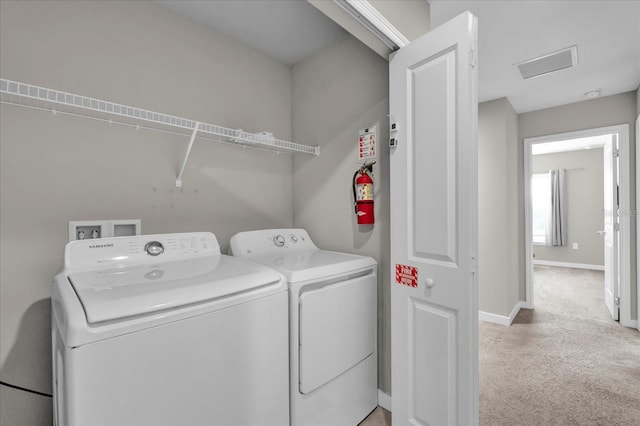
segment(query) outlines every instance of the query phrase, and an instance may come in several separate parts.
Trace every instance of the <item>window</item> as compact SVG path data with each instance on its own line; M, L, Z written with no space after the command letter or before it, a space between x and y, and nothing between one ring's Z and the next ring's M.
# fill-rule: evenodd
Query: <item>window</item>
M533 239L533 244L545 244L548 226L548 219L550 214L551 202L550 179L548 173L532 174L531 184L532 204L532 217Z

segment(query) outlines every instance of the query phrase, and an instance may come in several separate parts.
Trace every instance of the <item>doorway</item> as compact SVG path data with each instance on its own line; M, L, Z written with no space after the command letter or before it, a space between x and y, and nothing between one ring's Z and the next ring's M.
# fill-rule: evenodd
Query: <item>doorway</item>
M535 172L533 162L534 153L541 152L555 145L562 145L564 152L587 146L598 147L617 146L617 150L613 151L617 156L619 167L608 168L605 161L603 175L608 175L604 181L618 182L619 185L609 187L609 196L615 196L618 208L611 212L610 221L609 237L616 236L615 241L609 241L609 255L605 247L605 274L609 292L608 301L612 315L619 313L620 324L627 326L635 326L635 321L631 321L630 265L631 267L630 229L630 188L629 165L629 125L620 125L525 139L524 155L525 231L526 295L525 308L534 309L533 265L534 245L534 213L532 207L532 184ZM568 251L579 248L571 241L565 241ZM592 232L600 231L604 237L606 230L601 222L600 227ZM567 174L581 171L577 168L565 170ZM535 238L539 243L539 230ZM566 148L572 144L574 148ZM613 257L606 258L613 253Z

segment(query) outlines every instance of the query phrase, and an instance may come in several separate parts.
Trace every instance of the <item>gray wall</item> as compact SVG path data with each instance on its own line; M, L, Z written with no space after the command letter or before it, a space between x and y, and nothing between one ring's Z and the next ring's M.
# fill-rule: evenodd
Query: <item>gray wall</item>
M516 146L517 140L517 115L506 98L502 98L480 104L478 112L478 185L479 233L478 237L479 295L479 311L501 316L508 316L520 300L519 283L523 278L522 272L519 268L521 253L516 236L520 222L516 208L517 190L516 181L510 178L518 162Z
M316 243L323 248L371 256L378 260L378 298L379 388L390 394L390 380L389 249L389 184L388 135L388 62L354 38L348 37L344 41L317 54L293 67L293 137L313 145L320 145L321 156L314 159L296 156L294 160L293 188L295 226L306 228ZM357 146L358 128L376 126L378 154L374 168L376 225L372 226L358 226L353 210L352 181L353 173L363 164L357 161Z
M631 210L636 211L635 189L636 175L635 119L637 114L636 107L637 92L633 91L624 93L557 107L520 114L518 118L519 135L518 152L518 158L523 159L523 139L527 138L628 123L630 132L630 158L620 160L628 162L630 171L631 189ZM631 318L636 319L636 304L637 300L636 291L636 276L637 262L633 261L636 257L636 226L635 221L631 221L631 300ZM523 164L521 159L518 164L517 174L513 178L518 180L519 188L524 188L523 183ZM521 217L524 217L524 197L521 189L518 207L521 211ZM524 227L521 227L518 237L521 246L524 246ZM524 285L520 293L524 294Z
M143 233L211 230L216 233L225 249L231 234L251 228L292 226L293 222L292 156L231 146L197 139L180 190L174 185L189 137L117 126L95 121L4 105L0 109L0 234L0 374L1 380L43 392L51 393L50 344L50 288L52 276L61 269L64 245L67 241L67 220L142 218ZM150 2L14 2L0 1L0 76L4 77L254 132L268 129L281 139L291 139L291 69L247 47L174 14ZM51 425L51 399L0 387L0 425Z
M532 173L547 173L550 169L566 168L567 192L568 245L563 247L548 247L540 245L534 245L533 250L536 260L604 266L604 240L602 236L595 234L597 230L602 230L604 225L604 181L603 148L532 156ZM579 243L577 251L572 248L572 243Z

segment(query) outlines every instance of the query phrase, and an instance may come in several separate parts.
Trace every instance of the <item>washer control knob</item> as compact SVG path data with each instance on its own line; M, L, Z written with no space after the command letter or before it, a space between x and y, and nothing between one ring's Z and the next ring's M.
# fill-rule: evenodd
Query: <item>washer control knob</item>
M153 256L157 256L163 253L164 251L164 247L162 243L158 241L150 241L145 245L144 249L147 254Z
M285 243L285 239L284 236L280 235L278 235L273 238L273 240L274 244L278 247L283 247Z
M298 241L298 237L296 235L292 235L290 238L293 243L297 243Z

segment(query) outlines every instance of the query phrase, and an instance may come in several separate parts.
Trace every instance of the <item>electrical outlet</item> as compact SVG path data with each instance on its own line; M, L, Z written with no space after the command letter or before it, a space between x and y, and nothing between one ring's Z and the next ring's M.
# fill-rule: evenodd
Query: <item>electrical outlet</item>
M579 246L578 243L573 243L572 247L574 250L578 250Z

